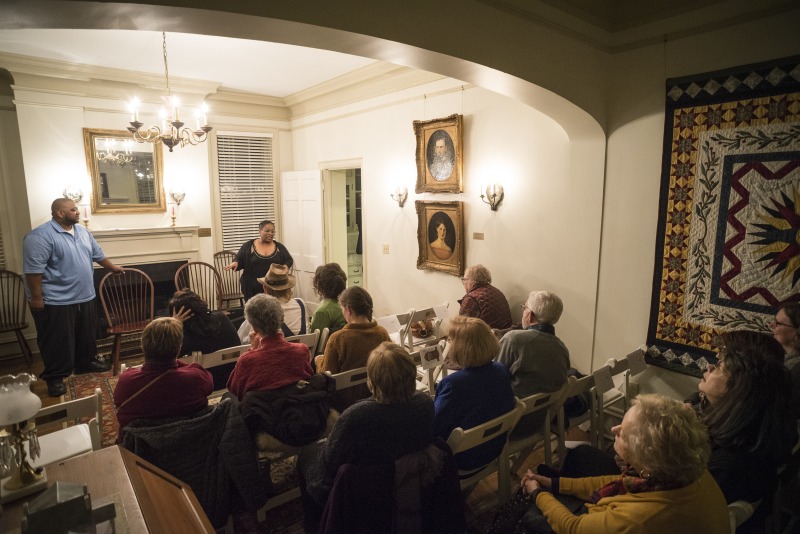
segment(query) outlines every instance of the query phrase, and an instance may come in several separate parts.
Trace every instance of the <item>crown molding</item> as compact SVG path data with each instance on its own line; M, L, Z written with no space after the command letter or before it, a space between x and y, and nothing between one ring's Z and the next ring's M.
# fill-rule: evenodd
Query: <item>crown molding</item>
M164 75L145 73L121 69L83 64L0 52L0 67L9 71L17 82L18 75L26 75L46 78L68 80L87 83L98 81L115 82L135 85L144 89L163 93L165 88ZM206 95L215 93L221 85L221 82L185 78L170 76L170 89L177 93Z
M385 95L447 78L443 75L382 62L377 62L286 97L284 102L291 110L291 115L294 119L315 113Z

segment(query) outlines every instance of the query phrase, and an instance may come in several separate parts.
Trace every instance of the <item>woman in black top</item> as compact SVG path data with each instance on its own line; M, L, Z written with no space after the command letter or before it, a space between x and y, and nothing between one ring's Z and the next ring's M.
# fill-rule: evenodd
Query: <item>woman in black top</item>
M237 331L228 317L222 311L210 311L206 302L196 293L188 289L183 289L175 292L169 303L172 316L183 323L183 339L180 356L190 355L196 351L206 354L215 352L222 349L241 345ZM232 363L208 369L214 379L214 390L226 388L227 379L236 363Z
M265 220L259 224L259 238L246 241L239 250L233 262L224 268L228 270L245 270L239 280L245 302L253 296L263 292L262 284L256 279L264 277L273 263L285 265L290 268L293 266L293 258L284 245L274 240L275 232L275 225L273 221Z

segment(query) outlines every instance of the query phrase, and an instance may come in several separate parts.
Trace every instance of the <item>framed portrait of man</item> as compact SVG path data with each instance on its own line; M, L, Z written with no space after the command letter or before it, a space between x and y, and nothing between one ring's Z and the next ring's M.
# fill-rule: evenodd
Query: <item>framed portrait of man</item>
M462 179L462 115L455 114L445 118L413 122L417 145L416 153L417 171L416 192L443 192L458 193L463 192Z
M423 270L436 270L459 276L463 275L465 258L464 243L463 203L459 201L436 202L426 201L415 201L418 218L418 234L419 254L417 262L417 268Z

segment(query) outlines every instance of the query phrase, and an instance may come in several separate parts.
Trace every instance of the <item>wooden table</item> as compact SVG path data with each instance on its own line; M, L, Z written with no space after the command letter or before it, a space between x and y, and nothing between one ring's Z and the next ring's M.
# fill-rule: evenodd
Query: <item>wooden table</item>
M215 532L193 492L189 486L130 452L117 446L114 446L89 453L47 466L48 487L59 481L87 484L94 508L109 501L116 502L117 532L145 533L156 533L205 532L211 534ZM21 533L22 503L36 498L41 492L4 505L0 522L0 533Z

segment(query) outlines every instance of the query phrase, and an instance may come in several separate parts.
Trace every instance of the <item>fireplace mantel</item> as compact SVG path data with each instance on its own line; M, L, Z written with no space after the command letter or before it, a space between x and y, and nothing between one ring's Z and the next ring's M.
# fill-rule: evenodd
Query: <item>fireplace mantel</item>
M177 226L175 227L136 228L127 228L100 230L90 230L106 255L115 263L120 265L163 262L176 260L199 261L199 249L198 226Z

